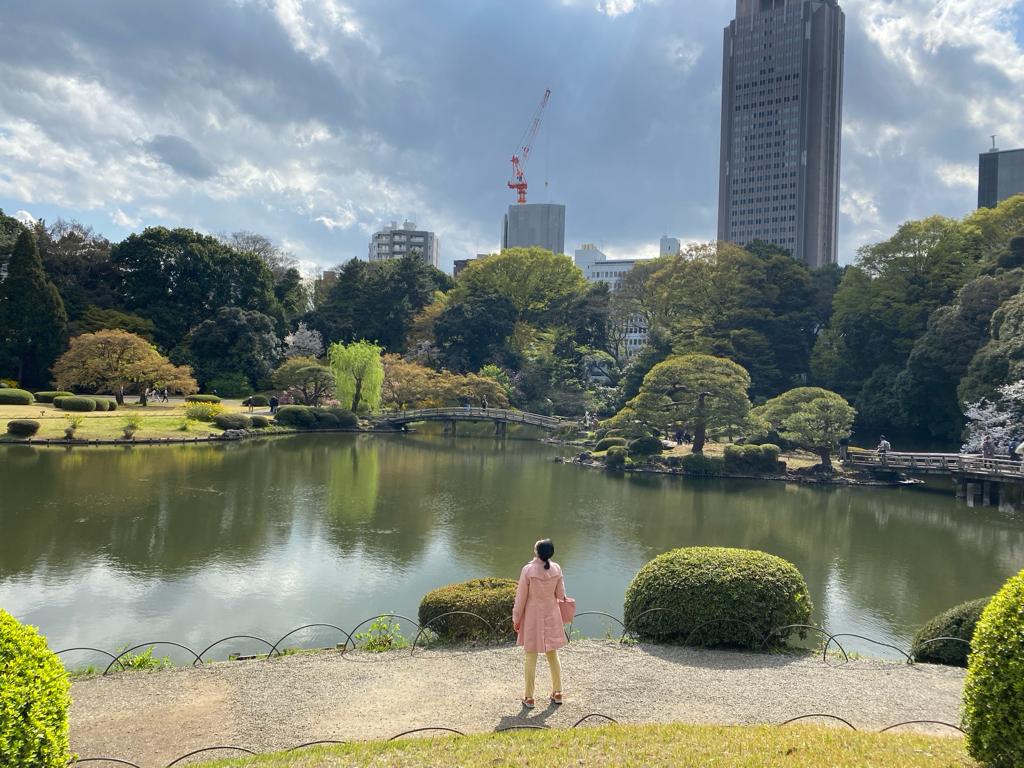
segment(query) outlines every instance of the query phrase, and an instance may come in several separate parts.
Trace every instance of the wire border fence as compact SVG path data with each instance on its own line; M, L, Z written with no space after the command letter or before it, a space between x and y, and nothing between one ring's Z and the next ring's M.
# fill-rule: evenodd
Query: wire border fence
M92 646L75 646L55 651L57 656L86 651L102 655L111 659L101 674L107 676L116 665L124 672L127 668L122 660L141 649L159 646L171 646L187 652L192 658L191 666L205 665L204 656L213 649L232 640L247 640L261 643L268 649L265 655L245 656L267 660L285 655L283 643L290 637L304 630L317 628L334 630L344 637L344 642L332 649L298 646L302 650L338 650L342 656L358 649L359 630L380 619L405 621L416 629L408 652L414 656L418 647L422 650L421 638L438 622L454 616L473 617L487 629L473 642L480 644L509 642L513 636L511 624L498 626L479 614L461 610L442 613L422 623L406 615L390 612L376 614L358 623L349 631L336 624L323 622L308 623L290 630L274 642L253 634L233 634L218 639L198 652L184 644L169 640L155 640L134 644L115 653ZM777 636L784 640L796 631L803 639L810 632L820 635L821 661L830 667L838 665L830 662L829 653L834 644L842 665L850 661L850 657L839 638L856 639L889 649L903 657L908 665L917 663L913 650L908 651L893 644L855 633L832 633L823 627L811 624L788 624L773 628L763 633L751 623L730 617L723 617L703 622L692 628L682 641L668 644L692 647L712 648L723 646L698 642L702 631L712 626L728 624L749 630L751 643L741 650L765 652L773 645L772 638ZM675 609L656 606L637 614L628 627L624 620L604 611L583 611L576 614L574 620L565 627L566 641L571 644L576 623L581 617L596 616L618 625L621 629L616 645L623 646L632 638L638 638L637 627L646 616ZM970 651L972 643L962 638L944 636L930 639L917 644L922 647L941 642L963 643ZM432 649L458 646L443 642L429 645Z

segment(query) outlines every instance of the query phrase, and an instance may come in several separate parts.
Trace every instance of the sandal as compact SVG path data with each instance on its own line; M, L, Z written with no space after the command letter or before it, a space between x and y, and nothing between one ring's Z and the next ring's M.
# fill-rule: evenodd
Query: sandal
M532 698L528 698L524 697L521 701L523 707L529 709L533 709L535 706L535 700Z
M562 705L562 691L556 691L551 694L550 700L552 704L558 705Z

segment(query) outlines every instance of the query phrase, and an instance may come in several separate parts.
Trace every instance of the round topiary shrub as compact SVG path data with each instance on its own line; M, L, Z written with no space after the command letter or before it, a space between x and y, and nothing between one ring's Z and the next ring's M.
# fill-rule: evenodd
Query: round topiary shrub
M186 403L208 403L219 404L221 400L220 396L209 394L192 394L194 395L189 395L184 398Z
M683 456L679 463L679 467L685 474L702 477L706 477L720 475L725 471L725 464L724 460L716 457L711 457L700 454L695 454L691 453Z
M785 644L785 633L768 634L785 625L807 623L811 614L811 601L805 581L795 566L782 558L759 551L711 547L678 548L660 555L642 567L627 589L623 618L627 629L642 640L653 642L748 648L754 650Z
M597 442L594 449L597 452L606 451L610 448L616 446L625 446L627 443L626 439L621 437L605 437Z
M109 403L112 402L103 398L91 398L95 404L95 410L98 412L104 412L109 410Z
M991 598L983 598L963 603L938 615L930 620L915 634L910 655L918 662L966 667L971 648L969 644L972 640L977 623ZM958 638L964 642L956 640L940 640L933 642L936 638Z
M299 429L315 429L317 425L317 420L311 409L307 406L289 405L279 407L275 417L277 423L283 426Z
M69 683L65 669L56 655L52 653L34 627L23 625L0 608L0 766L32 766L36 768L63 768L70 758L68 735Z
M55 398L54 403L59 409L74 412L92 412L97 410L97 404L95 399L88 397L70 396L72 397L61 397Z
M512 633L511 619L517 584L515 580L495 578L483 578L445 586L430 592L422 599L418 613L419 623L437 634L441 639L451 642L476 641L490 641L509 637ZM474 616L459 614L437 618L455 611L460 611L475 614L485 620L487 624Z
M312 413L316 421L316 428L321 429L335 429L339 427L340 423L338 417L332 413L328 411L320 409L313 409Z
M1024 570L1007 582L985 608L975 630L964 691L964 727L968 734L968 748L972 756L992 768L1010 768L1024 765L1024 645Z
M55 397L62 397L71 396L75 393L63 391L45 391L43 392L38 392L34 393L35 401L41 403L52 403Z
M605 457L605 464L606 468L614 470L620 470L624 468L626 464L627 454L627 447L618 445L608 448Z
M242 406L253 407L265 407L269 406L269 399L263 395L253 395L242 401Z
M325 409L337 417L338 421L338 426L342 428L353 428L358 426L359 422L358 417L350 410L339 407L332 407Z
M5 388L0 391L0 405L32 405L35 401L33 395L29 392L25 390L12 388Z
M41 426L39 422L34 420L19 419L7 422L7 433L15 437L24 438L29 438L33 436L37 433Z
M219 428L226 430L245 430L251 428L252 424L250 417L244 414L236 413L220 413L213 416L213 424Z
M206 402L192 402L185 405L185 412L186 418L206 422L212 422L217 415L223 412L223 406L218 403Z
M628 453L631 458L640 458L660 454L664 451L660 439L653 436L645 436L633 440L628 443Z
M253 429L261 429L269 427L272 422L269 417L262 415L253 415L249 417Z

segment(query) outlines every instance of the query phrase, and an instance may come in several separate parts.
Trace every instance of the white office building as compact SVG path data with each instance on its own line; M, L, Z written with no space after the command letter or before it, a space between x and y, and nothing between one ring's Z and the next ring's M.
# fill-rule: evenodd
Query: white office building
M373 234L369 246L369 261L382 261L401 257L411 252L417 252L422 259L436 268L440 268L440 247L439 240L433 232L417 230L414 222L406 221L398 228L397 222L393 222L387 227Z
M678 256L681 252L681 243L680 239L666 236L662 236L660 240L660 256Z
M592 244L584 244L574 252L574 263L583 273L589 283L605 283L614 292L620 288L623 276L645 258L611 259ZM647 325L640 316L630 317L624 330L624 352L627 357L632 356L646 343L648 335Z

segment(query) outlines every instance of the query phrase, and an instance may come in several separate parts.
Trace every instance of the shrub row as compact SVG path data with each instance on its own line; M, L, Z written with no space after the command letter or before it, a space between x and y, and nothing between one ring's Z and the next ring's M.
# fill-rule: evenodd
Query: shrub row
M249 430L252 426L252 421L248 415L237 413L217 413L212 420L214 425L223 430Z
M733 472L767 474L776 474L779 470L779 458L780 448L772 443L762 445L726 445L724 452L724 467L726 471Z
M672 468L681 469L685 474L702 477L715 476L723 474L725 470L725 461L720 458L691 453L683 456L671 456L665 459L665 464Z
M0 405L32 405L35 401L34 396L29 392L25 390L13 388L0 389Z
M53 404L60 410L75 412L112 411L118 410L116 401L101 397L79 396L72 395L70 396L60 395L53 398Z
M628 453L630 458L637 459L660 454L664 451L661 441L656 437L650 435L646 435L633 440L628 443Z
M911 653L916 661L953 666L966 667L970 650L970 643L981 615L991 598L982 598L955 606L930 620L916 633L913 641ZM959 638L967 643L952 640L940 640L933 642L938 638Z
M358 418L350 411L339 407L327 408L315 408L307 406L293 405L286 405L279 408L275 417L278 424L284 426L302 430L328 429L335 428L350 428L358 425Z
M265 407L269 406L269 399L263 395L253 395L242 401L242 406Z
M615 445L607 449L605 457L605 465L608 469L615 470L620 470L625 467L627 458L627 448L622 445Z
M205 394L193 394L185 397L185 403L209 403L218 404L221 402L221 398L217 395Z
M43 392L35 392L34 395L35 400L40 403L52 403L56 397L64 397L71 396L75 393L63 391L45 391Z
M33 420L21 419L18 419L7 422L7 434L15 437L24 438L29 438L35 435L41 427L40 422Z

